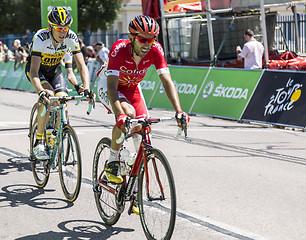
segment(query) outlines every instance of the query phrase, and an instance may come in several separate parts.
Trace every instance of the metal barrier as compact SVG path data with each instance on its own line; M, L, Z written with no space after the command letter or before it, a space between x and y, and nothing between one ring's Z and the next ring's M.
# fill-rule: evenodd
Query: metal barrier
M287 15L283 16L277 16L277 25L280 25L280 29L275 31L275 48L279 50L286 50L286 45L284 42L285 40L287 44L289 49L289 50L294 51L296 50L295 44L296 40L294 26L294 16L292 15ZM306 15L304 14L298 14L298 26L299 34L300 38L298 39L300 48L300 54L305 55L306 55ZM283 32L283 37L282 35Z

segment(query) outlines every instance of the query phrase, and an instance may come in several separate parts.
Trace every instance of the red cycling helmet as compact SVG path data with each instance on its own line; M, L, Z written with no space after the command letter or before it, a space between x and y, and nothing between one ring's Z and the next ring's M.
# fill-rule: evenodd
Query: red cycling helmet
M156 37L157 37L159 33L159 28L160 30L158 23L152 18L148 16L143 15L139 15L132 19L129 24L129 30L132 34L136 35L139 33L149 35Z

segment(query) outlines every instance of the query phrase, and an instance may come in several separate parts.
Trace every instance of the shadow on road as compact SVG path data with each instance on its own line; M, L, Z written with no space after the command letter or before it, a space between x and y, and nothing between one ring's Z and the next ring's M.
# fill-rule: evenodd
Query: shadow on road
M63 209L68 208L73 206L74 204L66 201L62 199L52 198L44 198L38 197L46 192L52 192L56 190L45 190L33 185L21 184L17 185L12 185L6 186L1 189L4 192L0 192L0 208L11 207L17 207L23 205L27 205L36 208L54 210Z
M58 224L59 229L64 232L56 232L52 231L46 232L41 232L35 235L31 235L18 238L15 240L25 240L42 239L46 240L63 239L74 239L72 240L83 239L100 240L107 239L113 236L123 232L132 232L136 230L116 227L110 227L100 222L87 220L72 220L70 221L65 221Z
M28 157L21 153L8 148L2 147L0 147L0 156L3 155L3 156L8 157L6 161L7 162L0 162L0 175L7 175L8 173L13 171L16 172L16 171L21 172L26 170L31 171L31 167L30 162L26 159L28 159Z

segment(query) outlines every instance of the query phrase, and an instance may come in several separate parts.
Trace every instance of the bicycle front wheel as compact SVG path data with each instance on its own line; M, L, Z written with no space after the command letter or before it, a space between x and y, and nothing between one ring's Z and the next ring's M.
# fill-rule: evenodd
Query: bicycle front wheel
M152 148L147 156L147 167L144 166L144 161L142 164L139 175L138 188L138 200L141 223L147 239L170 239L174 230L176 215L176 195L173 175L169 164L163 153L160 150Z
M65 125L63 129L63 133L61 137L59 146L58 151L58 160L59 174L61 186L64 194L66 198L69 202L74 202L77 198L79 194L80 190L81 182L81 159L80 148L76 133L70 125Z
M106 185L111 189L115 189L120 186L111 183L108 181L105 173L103 173L105 164L109 157L110 152L111 140L108 138L102 138L97 145L94 155L92 175L93 183L94 195L97 208L100 216L104 222L108 225L113 225L119 220L121 213L117 209L116 198L114 194L100 186L99 181Z
M47 183L49 178L50 170L48 167L48 162L50 161L40 161L35 158L33 154L34 145L36 140L37 126L37 119L35 119L33 124L31 128L30 137L30 150L31 168L33 173L34 179L37 185L41 188L45 187Z
M31 137L31 133L33 124L35 120L36 119L37 119L38 110L37 112L38 107L38 103L35 103L32 108L31 111L30 115L29 130L29 135L27 136Z

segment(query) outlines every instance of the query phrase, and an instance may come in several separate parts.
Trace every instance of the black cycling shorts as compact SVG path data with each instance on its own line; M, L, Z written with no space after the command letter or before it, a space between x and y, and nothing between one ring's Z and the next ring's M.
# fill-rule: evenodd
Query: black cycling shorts
M56 96L57 93L64 93L68 94L67 86L60 65L58 65L55 69L55 70L49 72L45 72L39 71L39 77L42 85L44 82L48 82L52 87ZM30 76L30 64L27 64L25 68L25 73L29 81L30 81L29 74Z

